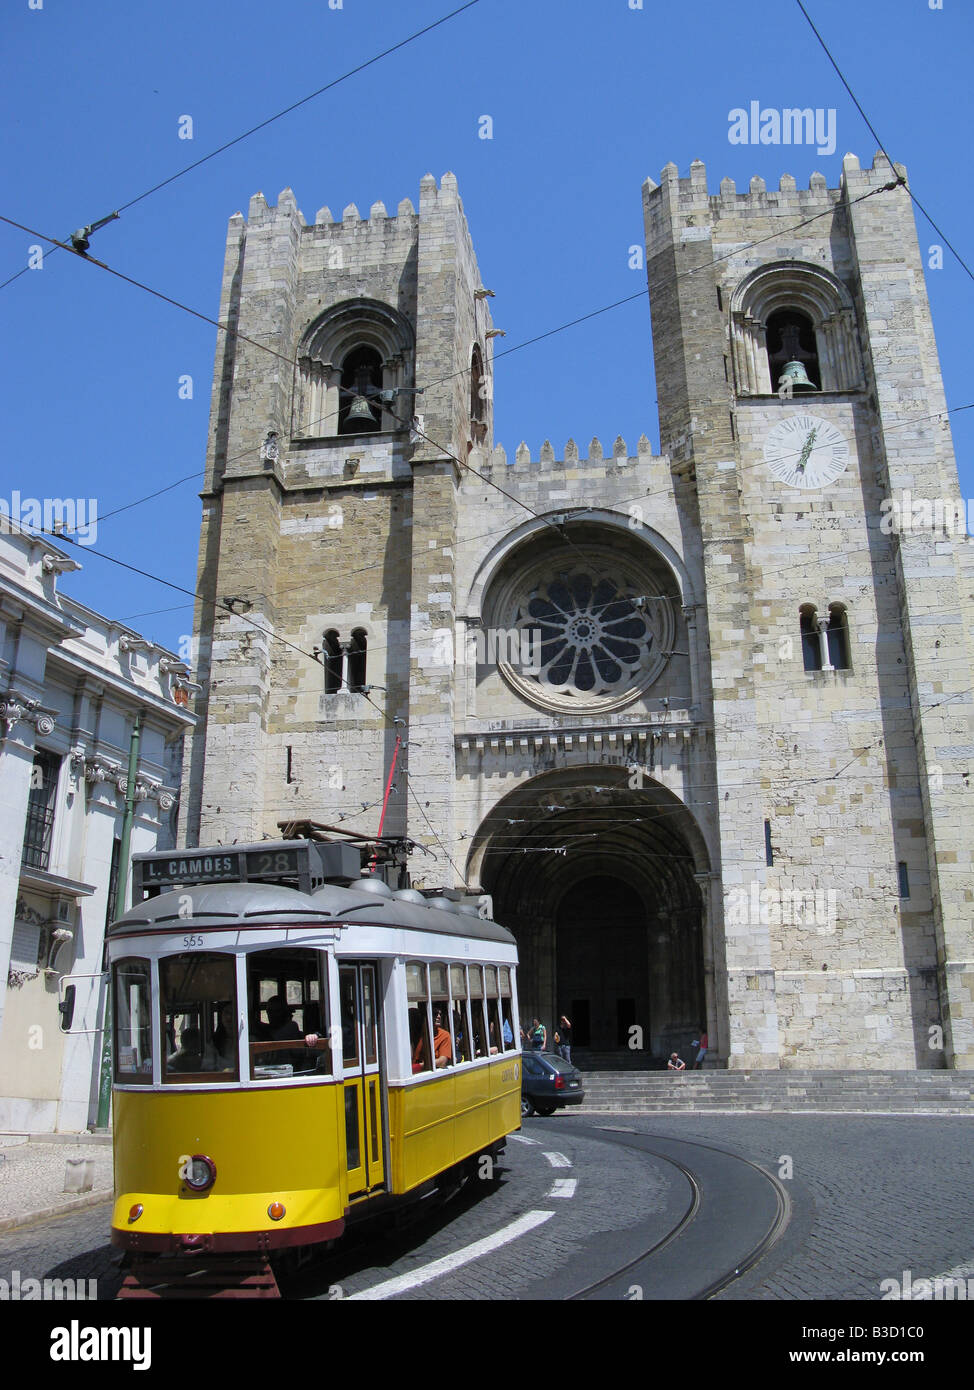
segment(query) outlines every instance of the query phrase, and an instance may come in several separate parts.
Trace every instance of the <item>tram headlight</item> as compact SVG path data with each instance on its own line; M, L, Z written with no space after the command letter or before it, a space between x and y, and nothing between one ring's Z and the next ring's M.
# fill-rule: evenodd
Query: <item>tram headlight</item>
M212 1187L216 1179L217 1173L215 1163L206 1155L193 1155L184 1170L184 1181L191 1190L198 1192L207 1191Z

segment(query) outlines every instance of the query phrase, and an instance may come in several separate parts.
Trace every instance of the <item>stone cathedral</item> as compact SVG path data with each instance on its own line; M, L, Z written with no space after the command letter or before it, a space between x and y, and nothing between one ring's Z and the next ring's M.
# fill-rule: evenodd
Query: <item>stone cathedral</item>
M974 558L965 536L924 524L916 499L957 499L958 481L905 171L847 156L837 189L820 176L710 194L701 162L682 179L672 163L642 190L661 455L645 438L503 450L494 444L491 291L482 284L455 177L423 178L418 202L303 218L289 189L271 207L259 193L229 224L206 473L195 624L200 723L184 759L180 837L189 846L280 838L279 825L306 820L374 836L391 775L383 834L405 840L413 885L491 894L494 915L519 938L521 1018L571 1016L578 1045L596 1055L627 1047L658 1060L708 1031L711 1066L738 1068L974 1068L974 895L969 846Z

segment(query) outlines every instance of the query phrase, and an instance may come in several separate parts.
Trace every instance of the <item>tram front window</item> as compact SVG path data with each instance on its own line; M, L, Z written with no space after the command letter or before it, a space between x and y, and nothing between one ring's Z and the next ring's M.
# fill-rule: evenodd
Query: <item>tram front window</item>
M115 1081L121 1084L150 1084L152 1080L151 1012L150 997L150 966L148 960L132 958L116 963L114 978L114 1015Z
M324 952L302 948L278 948L251 953L247 958L250 1069L252 1080L264 1080L288 1076L329 1077L332 1071Z
M238 1080L238 1017L235 977L235 958L229 954L193 952L166 958L160 962L160 991L163 1050L162 1080L167 1084Z

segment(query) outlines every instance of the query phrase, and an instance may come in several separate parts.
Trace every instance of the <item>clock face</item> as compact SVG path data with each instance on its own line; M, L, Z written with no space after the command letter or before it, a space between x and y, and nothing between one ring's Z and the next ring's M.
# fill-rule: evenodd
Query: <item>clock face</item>
M846 470L849 459L849 446L843 435L834 425L819 417L803 413L792 415L776 424L768 433L764 446L764 457L772 473L784 484L803 489L823 488L831 484Z

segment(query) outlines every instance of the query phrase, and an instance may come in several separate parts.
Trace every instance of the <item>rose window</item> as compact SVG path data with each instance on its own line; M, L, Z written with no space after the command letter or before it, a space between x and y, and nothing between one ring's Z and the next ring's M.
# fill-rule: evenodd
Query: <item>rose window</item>
M581 569L545 580L520 604L515 626L529 638L526 645L532 656L532 670L540 684L557 693L594 697L615 696L628 691L644 672L656 638L645 595L636 594L621 575L599 575Z
M540 709L571 717L582 715L602 716L631 704L661 675L676 644L673 600L678 597L678 585L672 573L650 548L636 544L628 532L608 534L606 527L581 525L573 527L568 554L562 537L548 538L512 554L485 594L481 619L488 646L492 637L497 643L497 670L506 684L522 699Z

